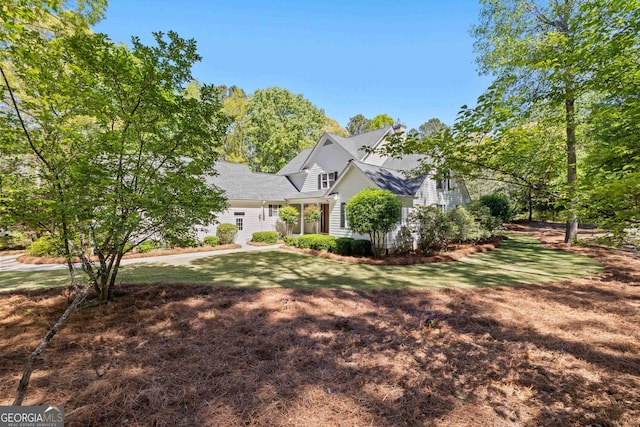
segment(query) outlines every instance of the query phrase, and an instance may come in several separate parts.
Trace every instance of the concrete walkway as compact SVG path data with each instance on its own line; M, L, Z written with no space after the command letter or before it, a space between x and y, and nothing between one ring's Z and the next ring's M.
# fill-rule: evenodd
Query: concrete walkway
M241 248L202 252L184 253L180 254L124 259L120 262L122 266L131 264L146 263L153 263L171 265L186 265L194 260L211 256L233 253L269 250L276 249L281 246L279 245L260 246L242 245ZM25 264L17 262L18 255L5 255L0 257L0 272L12 272L19 271L23 272L38 271L46 271L67 269L67 264ZM80 268L80 264L75 265Z

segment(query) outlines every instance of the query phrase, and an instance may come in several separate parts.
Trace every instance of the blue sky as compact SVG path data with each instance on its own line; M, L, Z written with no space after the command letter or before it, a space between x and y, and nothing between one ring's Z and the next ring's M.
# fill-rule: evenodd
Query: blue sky
M270 1L111 0L106 18L93 29L108 34L112 40L128 42L134 34L146 42L151 42L151 32L174 30L183 37L196 39L202 60L193 70L194 77L204 83L236 85L250 93L258 88L278 86L300 93L344 126L352 115L361 113L370 118L380 113L386 113L405 122L410 129L434 116L451 125L462 104L472 105L489 83L488 77L478 77L469 28L478 18L479 6L476 0L388 1L321 1L274 0Z

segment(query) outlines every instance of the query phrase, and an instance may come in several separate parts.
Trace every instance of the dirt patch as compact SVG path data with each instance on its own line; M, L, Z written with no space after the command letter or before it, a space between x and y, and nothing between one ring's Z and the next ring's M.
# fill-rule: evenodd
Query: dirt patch
M380 265L403 265L426 264L442 262L456 261L471 254L490 251L495 249L500 246L501 241L508 238L505 236L495 236L495 237L481 244L454 245L448 251L430 256L425 256L413 254L401 255L391 255L380 259L367 257L344 256L333 253L311 249L303 249L291 246L282 246L281 249L302 253L319 257L324 259L328 259L351 264Z
M228 245L208 246L204 246L188 248L178 248L153 250L146 253L130 253L123 256L123 259L145 258L149 257L191 253L205 252L232 249L237 249L242 246L238 244L226 244ZM38 257L23 255L17 258L16 261L25 264L33 264L37 265L44 264L66 264L66 259L62 257ZM98 257L96 256L90 257L91 261L98 262ZM72 262L76 263L80 262L80 258L72 258Z
M618 251L558 246L596 258L606 267L602 273L594 277L541 285L476 289L416 290L358 292L337 290L245 289L167 284L119 287L115 304L76 311L37 364L25 404L63 403L68 426L105 425L337 425L344 426L369 425L512 426L569 425L639 426L640 414L640 259ZM27 356L54 319L64 310L68 300L63 289L7 293L0 301L0 404L10 404Z

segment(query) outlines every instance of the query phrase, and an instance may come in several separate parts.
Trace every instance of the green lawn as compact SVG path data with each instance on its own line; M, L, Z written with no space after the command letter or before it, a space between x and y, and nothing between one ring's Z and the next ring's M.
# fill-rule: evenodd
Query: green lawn
M308 288L320 287L350 289L419 288L455 287L460 288L471 288L493 286L511 286L556 281L595 274L601 270L600 264L590 258L544 248L536 239L521 236L511 235L498 250L468 256L460 261L422 265L392 266L351 265L291 252L278 250L220 255L197 260L186 266L171 266L159 264L140 264L122 267L119 282L138 283L174 283L207 284L240 287L269 287ZM0 290L28 289L64 285L68 284L68 277L64 270L48 272L0 272Z

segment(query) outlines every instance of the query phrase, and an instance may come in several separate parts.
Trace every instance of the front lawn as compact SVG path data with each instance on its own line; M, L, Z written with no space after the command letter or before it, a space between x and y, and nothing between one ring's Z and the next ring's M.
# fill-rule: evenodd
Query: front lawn
M185 265L142 264L125 266L121 270L118 281L131 284L154 283L206 284L239 287L331 288L357 290L411 288L440 288L447 287L470 288L498 286L510 286L549 282L593 275L601 270L599 263L587 257L544 248L537 240L526 236L511 235L509 240L503 241L501 247L494 251L471 255L457 262L402 266L379 266L347 264L306 255L277 250L219 255L197 260ZM0 272L0 289L5 291L68 285L68 274L63 270L46 272Z

